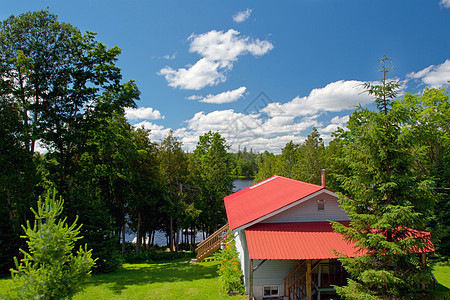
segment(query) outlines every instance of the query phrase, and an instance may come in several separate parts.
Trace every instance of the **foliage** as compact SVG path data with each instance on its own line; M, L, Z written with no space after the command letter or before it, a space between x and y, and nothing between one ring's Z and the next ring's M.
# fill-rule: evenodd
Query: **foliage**
M431 179L435 182L436 201L435 208L431 225L435 239L436 249L436 253L444 260L450 258L450 143L450 107L449 94L450 90L430 88L426 88L422 94L413 95L407 94L401 99L393 103L393 109L404 115L405 119L403 126L414 138L412 142L412 152L415 163L413 167L414 171Z
M115 117L124 115L124 107L135 107L135 100L139 100L139 91L133 80L122 84L120 69L115 65L121 50L117 47L109 48L95 40L95 33L89 32L83 34L71 24L59 22L57 17L45 9L9 17L0 23L0 87L1 137L8 138L0 141L1 155L0 160L1 170L0 203L3 209L0 213L10 220L0 241L5 244L5 255L11 255L9 250L16 241L20 225L27 217L27 210L34 195L40 193L41 185L55 187L64 198L69 199L63 214L73 221L78 214L85 225L81 230L87 241L94 246L94 256L99 257L98 264L99 269L107 270L119 264L115 252L118 228L123 223L123 218L118 221L123 212L117 210L117 201L111 200L109 192L99 186L99 171L104 167L117 167L118 161L99 162L98 158L106 147L97 147L98 136L105 136L113 131L108 126ZM38 141L47 148L48 153L41 157L34 152ZM131 136L131 125L122 132L115 132L112 141L120 141L120 135ZM114 193L120 190L116 181ZM9 118L3 118L3 113L8 114Z
M323 141L317 129L313 127L311 134L307 136L303 144L296 144L291 141L282 149L280 155L274 155L272 154L265 156L263 163L261 164L258 172L254 179L256 183L274 175L278 175L319 185L321 184L321 170L326 169L329 164L325 157L326 153L326 149ZM328 172L326 176L331 176Z
M178 250L178 243L176 239L175 233L179 231L180 226L189 211L190 205L186 188L189 186L188 179L188 155L181 149L182 143L173 134L172 130L160 144L158 153L160 176L162 184L164 201L161 209L169 227L164 228L168 234L169 238L169 247L171 251Z
M168 261L172 261L178 259L194 258L196 254L194 251L188 251L168 252L164 249L160 250L156 248L153 248L148 251L142 251L136 254L135 251L130 252L126 252L124 256L125 263L138 263L147 262Z
M11 270L17 298L24 299L55 299L70 298L82 289L82 283L89 276L91 267L95 264L91 256L91 250L87 250L87 245L79 248L75 256L73 252L75 241L82 239L79 235L81 225L77 226L76 222L69 226L64 219L58 219L62 212L64 202L61 198L57 200L54 191L52 197L48 191L43 202L39 197L37 212L32 208L35 218L33 227L28 220L27 225L23 227L28 246L29 252L22 250L23 257L20 262L15 258L16 268Z
M233 233L229 230L228 239L228 244L226 244L226 248L215 253L214 255L215 259L219 262L217 273L219 274L219 283L222 289L227 292L233 291L237 291L241 294L244 294L245 290L240 278L242 274L239 257L237 250L236 251L235 241L232 241Z
M432 206L431 181L420 174L414 173L412 166L414 162L411 153L411 137L408 132L402 129L403 115L391 109L392 101L398 87L399 82L387 82L387 57L382 57L381 64L383 76L379 85L366 84L367 92L374 97L379 111L377 112L360 107L353 112L348 124L349 133L344 138L343 159L350 172L339 176L347 195L340 197L341 206L347 213L351 221L351 226L347 227L335 222L333 226L337 232L343 234L345 239L353 242L365 252L364 256L352 258L342 256L340 260L351 276L346 287L336 287L337 292L346 299L377 299L410 296L420 289L420 284L431 280L430 268L422 264L417 249L423 249L427 241L419 234L414 234L414 230L424 230Z
M0 218L2 221L0 225L0 274L5 274L9 273L9 268L13 267L13 262L12 257L18 254L17 250L21 246L20 235L20 224L30 216L29 208L34 198L35 187L39 180L39 174L37 173L35 160L32 154L25 148L24 140L22 118L19 112L17 105L9 101L8 97L0 95ZM0 86L2 82L0 79Z
M233 173L230 155L227 152L231 146L226 144L226 140L217 132L213 132L209 132L199 137L199 140L193 154L191 161L191 167L197 175L195 184L199 187L200 196L196 208L201 211L199 218L204 231L210 234L225 224L225 211L223 198L232 192L235 176Z
M240 178L253 178L258 171L260 165L264 159L265 153L261 153L263 154L253 152L252 148L248 151L245 145L242 151L239 146L238 153L230 153L231 161L235 174Z

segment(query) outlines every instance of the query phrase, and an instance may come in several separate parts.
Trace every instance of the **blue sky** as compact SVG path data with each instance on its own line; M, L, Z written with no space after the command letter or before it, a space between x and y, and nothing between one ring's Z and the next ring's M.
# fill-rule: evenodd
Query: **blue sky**
M315 125L326 141L337 126L343 127L356 104L367 105L373 100L361 92L361 82L378 80L379 59L385 54L392 59L392 77L406 82L406 92L419 92L426 87L446 87L450 76L450 0L366 0L230 1L134 1L114 0L44 1L30 0L12 1L0 0L0 18L4 19L12 14L47 8L63 22L68 22L80 29L98 32L97 40L111 47L117 45L122 49L118 64L122 69L124 80L134 79L142 92L138 110L127 110L127 117L132 124L151 129L153 140L160 140L172 129L184 144L185 149L193 151L199 136L210 130L219 131L236 152L238 145L260 151L278 152L290 140L300 144Z

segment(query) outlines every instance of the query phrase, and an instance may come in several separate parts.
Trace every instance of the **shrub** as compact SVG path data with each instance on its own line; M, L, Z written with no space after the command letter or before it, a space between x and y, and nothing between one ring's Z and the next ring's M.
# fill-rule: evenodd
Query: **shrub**
M160 261L180 259L191 258L195 257L195 252L191 251L167 252L162 250L157 247L153 247L150 251L143 249L136 255L135 251L133 247L130 251L127 251L124 255L124 261L128 263L137 263L155 261Z
M221 250L215 254L215 259L219 261L218 269L219 279L219 283L222 289L227 292L236 291L240 293L240 294L244 294L245 290L240 278L242 274L238 253L235 246L235 242L231 241L233 234L229 232L229 242L224 250Z
M66 224L66 219L57 220L63 209L63 199L56 200L54 191L52 198L48 192L43 203L39 197L37 212L31 208L35 216L33 227L27 220L27 227L22 226L25 232L23 238L27 238L28 252L20 249L23 256L20 262L14 257L16 269L11 269L11 273L14 284L12 297L16 297L20 299L57 299L70 298L82 289L82 283L90 274L90 269L95 263L91 256L91 250L87 250L87 246L81 247L74 255L73 251L75 241L82 239L79 233L81 225L77 226L76 221L71 225Z

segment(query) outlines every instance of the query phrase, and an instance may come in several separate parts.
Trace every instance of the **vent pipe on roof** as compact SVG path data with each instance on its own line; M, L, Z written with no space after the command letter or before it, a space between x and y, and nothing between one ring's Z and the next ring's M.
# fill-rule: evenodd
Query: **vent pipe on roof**
M325 187L325 170L327 169L323 169L321 170L322 172L321 180L322 186L323 187Z

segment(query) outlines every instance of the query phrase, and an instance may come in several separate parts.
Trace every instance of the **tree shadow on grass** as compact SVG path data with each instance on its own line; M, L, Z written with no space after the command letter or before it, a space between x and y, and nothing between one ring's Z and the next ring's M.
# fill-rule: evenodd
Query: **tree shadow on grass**
M447 287L437 282L436 283L436 293L442 293L446 294L450 293L450 288ZM449 298L450 300L450 295Z
M157 263L137 264L127 265L124 267L113 273L108 274L94 275L89 282L88 285L94 285L96 286L104 284L108 285L108 288L116 294L121 294L123 290L132 286L138 286L162 282L166 283L182 281L191 281L203 279L210 279L218 277L216 264L212 265L207 265L199 263L194 263L192 264L184 262L169 262L165 263Z

